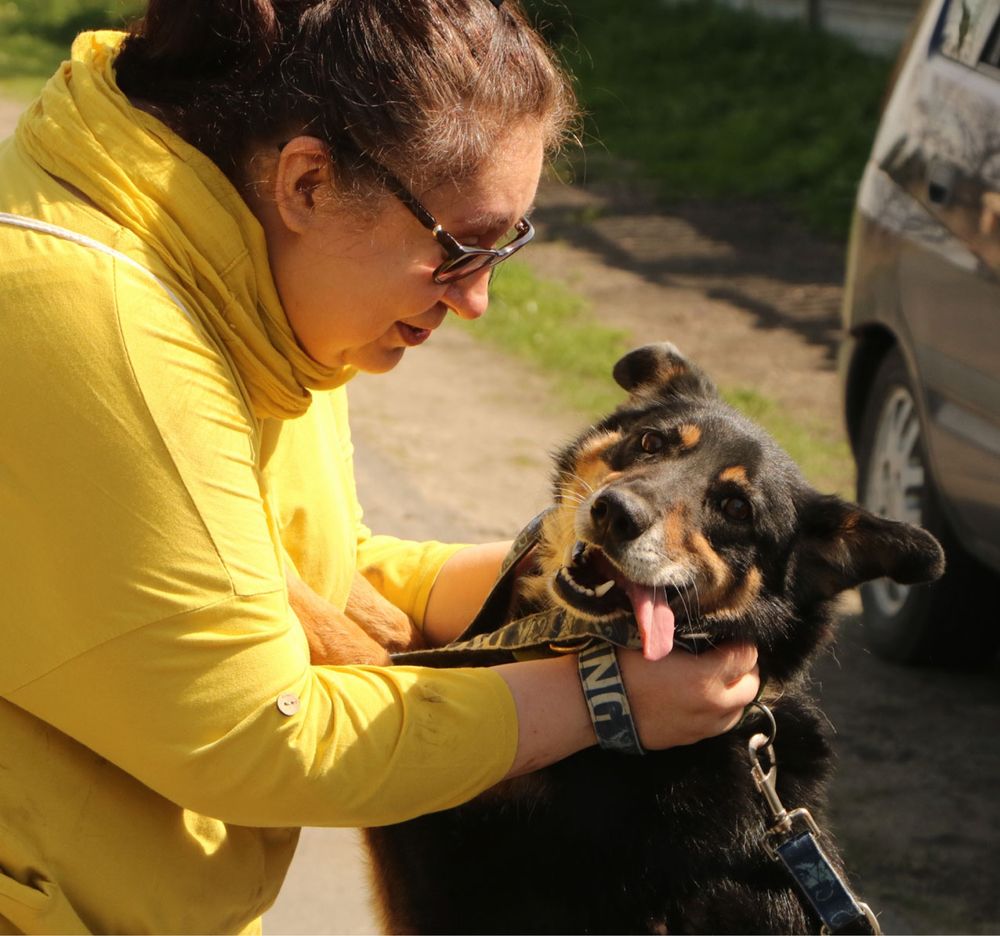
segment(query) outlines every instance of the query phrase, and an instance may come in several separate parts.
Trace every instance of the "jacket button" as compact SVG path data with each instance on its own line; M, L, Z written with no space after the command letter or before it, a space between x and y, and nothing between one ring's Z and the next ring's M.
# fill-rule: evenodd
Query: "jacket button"
M276 705L279 711L286 716L290 716L296 713L300 707L300 699L295 693L287 692L278 696Z

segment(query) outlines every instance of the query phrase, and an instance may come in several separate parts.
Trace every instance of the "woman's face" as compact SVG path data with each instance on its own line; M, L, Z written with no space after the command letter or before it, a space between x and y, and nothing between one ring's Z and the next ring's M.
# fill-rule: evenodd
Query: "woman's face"
M314 359L328 366L351 365L373 374L388 371L398 363L406 349L422 344L445 319L449 309L466 320L480 317L487 309L489 272L485 270L445 286L433 282L433 271L446 259L441 246L398 199L389 195L373 217L322 197L329 189L323 145L313 138L297 137L284 146L276 175L275 199L254 205L267 235L272 270L288 320L301 346ZM541 131L533 124L512 129L482 172L458 186L448 183L430 191L414 193L445 230L466 246L492 246L532 206L544 157Z

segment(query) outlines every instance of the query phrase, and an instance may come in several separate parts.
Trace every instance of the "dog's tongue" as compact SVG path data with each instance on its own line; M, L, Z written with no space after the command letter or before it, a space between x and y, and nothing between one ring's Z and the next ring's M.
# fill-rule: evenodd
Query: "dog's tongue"
M642 641L644 657L649 660L659 660L671 652L673 646L674 630L674 614L667 602L664 590L629 582L626 585L626 590L632 604Z

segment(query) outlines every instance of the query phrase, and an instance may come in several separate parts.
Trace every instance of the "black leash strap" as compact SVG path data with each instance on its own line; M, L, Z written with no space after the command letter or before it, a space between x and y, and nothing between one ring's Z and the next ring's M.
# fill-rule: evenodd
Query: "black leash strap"
M775 846L774 850L804 896L824 925L824 931L834 934L873 934L880 933L877 921L867 905L857 901L842 877L835 871L829 859L820 846L811 830L807 830Z
M799 890L823 924L822 932L834 934L869 934L880 936L881 931L875 915L867 905L857 899L844 879L837 871L817 840L822 833L807 809L786 810L778 795L776 787L777 766L773 746L777 725L769 708L759 702L753 704L769 721L769 732L753 734L749 742L751 773L755 784L767 802L773 821L766 834L765 847L770 855L781 862L793 879ZM766 773L760 762L761 753L766 754L770 765Z

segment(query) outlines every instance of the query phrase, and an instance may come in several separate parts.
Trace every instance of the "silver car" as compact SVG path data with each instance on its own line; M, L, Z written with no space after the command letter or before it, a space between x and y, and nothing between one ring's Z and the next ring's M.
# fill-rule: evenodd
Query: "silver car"
M877 513L925 525L943 541L950 565L946 576L935 586L905 589L883 579L863 589L864 622L871 647L886 658L909 662L988 663L1000 641L1000 380L1000 0L930 0L903 52L858 194L849 249L844 311L846 334L841 355L847 422L857 463L859 500Z

